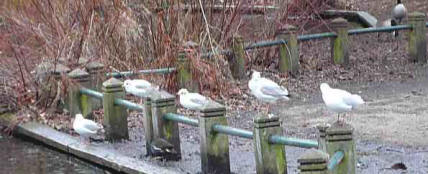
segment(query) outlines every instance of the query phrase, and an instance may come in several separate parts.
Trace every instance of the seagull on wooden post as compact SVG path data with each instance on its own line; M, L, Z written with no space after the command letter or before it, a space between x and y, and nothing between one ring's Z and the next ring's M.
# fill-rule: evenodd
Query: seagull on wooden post
M90 138L90 136L95 135L99 129L100 130L102 127L102 126L91 120L85 119L82 114L76 114L73 123L73 127L74 131L78 133L81 136L79 137ZM89 141L90 143L90 140Z
M280 100L284 101L288 101L289 99L289 94L287 89L281 86L269 79L261 77L261 73L257 71L253 70L252 77L248 84L251 94L255 96L258 100L268 104L268 108L267 113L268 111L269 116L271 116L270 112L270 108L269 104L273 104Z
M327 83L321 83L320 88L320 89L322 93L322 98L327 108L332 111L337 113L338 115L338 122L339 120L340 113L350 112L353 109L360 105L365 103L361 96L354 94L352 94L347 91L340 89L331 88Z
M123 84L124 90L125 88L126 93L129 93L140 98L140 104L144 103L143 102L143 98L147 97L153 90L157 90L160 88L157 86L153 85L149 82L143 79L137 79L133 80L125 80Z
M180 100L179 98L180 103L184 108L192 110L200 111L203 107L209 103L209 99L207 97L203 96L198 93L191 93L186 89L183 88L179 90L177 94L178 95L180 96Z

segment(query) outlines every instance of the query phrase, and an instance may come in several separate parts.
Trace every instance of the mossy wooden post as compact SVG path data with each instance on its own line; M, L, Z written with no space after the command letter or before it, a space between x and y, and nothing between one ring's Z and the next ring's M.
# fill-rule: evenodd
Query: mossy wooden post
M145 133L146 147L146 151L148 156L151 156L152 154L151 150L150 145L153 140L153 127L152 112L151 99L148 97L147 96L144 100L144 121L143 121Z
M215 124L227 125L227 120L225 116L225 108L224 106L213 101L210 101L207 105L202 108L201 112L202 114L199 118L199 125L201 140L200 144L201 160L202 173L207 174L230 174L229 144L228 137L227 135L214 132L212 128Z
M299 164L298 168L299 170L299 174L328 174L327 165L328 165L329 155L321 150L310 149L305 151L305 152L302 156L301 155L297 161Z
M426 25L425 20L426 22L426 17L425 13L415 12L414 13L410 13L408 17L410 25L412 26L412 29L409 33L409 40L408 45L409 57L411 61L417 62L421 64L425 64L427 62L426 53L427 52Z
M101 63L96 61L92 61L86 65L86 68L88 72L90 75L90 89L97 91L101 91L102 88L101 88L104 77L105 77L104 72L104 65ZM102 106L102 101L98 100L100 99L92 98L93 109L100 109Z
M326 138L326 130L329 126L326 124L320 124L322 125L318 125L317 128L319 131L318 143L319 145L318 149L323 151L326 152L327 152L326 145L325 136Z
M331 55L334 63L337 64L348 65L349 63L349 45L348 32L348 28L349 24L347 20L343 18L337 18L332 21L331 26L337 35L337 37L331 39Z
M152 112L153 134L153 139L160 138L164 139L168 142L172 144L177 152L177 156L171 158L177 160L181 159L181 151L179 135L179 130L178 123L176 122L163 119L163 116L167 113L176 113L177 109L175 103L175 96L170 94L165 91L154 91L154 93L150 96L152 101L151 106L152 104Z
M285 41L286 43L280 45L279 48L279 71L282 73L289 72L294 75L296 75L299 69L299 47L296 34L297 28L291 25L286 25L280 29L277 34L277 39L281 39Z
M238 80L244 78L245 74L245 57L244 42L242 36L234 36L232 45L233 49L233 56L232 56L230 61L229 62L230 68L233 78L238 79Z
M268 118L268 117L260 115L254 118L254 140L256 163L256 168L257 174L283 174L287 173L287 167L285 151L285 146L277 144L271 144L268 142L269 136L274 135L282 135L282 129L280 125L279 117L272 117Z
M71 69L68 67L62 64L57 63L56 65L51 65L53 66L52 69L54 69L50 72L50 76L54 79L51 79L54 81L49 81L49 82L52 87L51 90L52 88L53 96L51 97L56 97L58 90L58 85L62 85L63 82L61 78L63 75L67 75L67 73L69 73ZM56 110L62 112L64 108L68 109L67 99L60 99L62 100L59 103L55 103L57 106ZM59 87L61 89L64 87L62 86Z
M74 83L69 86L68 101L70 115L74 117L76 114L80 113L85 117L89 117L92 112L92 104L91 100L89 96L83 95L80 92L80 88L85 87L89 87L90 85L90 79L89 74L81 69L78 68L68 73L68 76Z
M110 78L109 80L105 81L102 85L103 96L104 124L106 139L111 142L115 142L130 138L129 137L128 131L127 114L126 109L122 106L114 104L114 100L117 98L125 98L125 93L123 87L122 88L123 83L119 80L114 78Z
M191 70L190 61L188 53L189 52L183 51L179 53L177 61L177 73L178 84L179 88L185 88L189 90L189 91L198 92L198 88L196 83L193 80L193 75Z
M344 151L344 157L342 161L335 169L330 172L333 174L356 174L356 150L355 143L353 137L353 128L349 124L336 122L330 127L326 129L326 145L327 153L332 156L338 151Z

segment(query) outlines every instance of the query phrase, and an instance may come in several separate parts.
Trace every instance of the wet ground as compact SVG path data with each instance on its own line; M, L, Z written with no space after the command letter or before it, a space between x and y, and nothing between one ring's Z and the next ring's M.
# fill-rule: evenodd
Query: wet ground
M110 172L73 157L48 148L42 145L40 145L20 139L6 136L0 134L0 165L1 173L6 174L43 174L50 173L73 174L99 174L110 173Z

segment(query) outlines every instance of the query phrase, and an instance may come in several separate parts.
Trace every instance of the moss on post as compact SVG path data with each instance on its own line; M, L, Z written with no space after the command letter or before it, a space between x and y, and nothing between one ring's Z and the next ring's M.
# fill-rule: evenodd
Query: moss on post
M166 120L162 117L167 113L176 113L177 109L175 105L175 96L170 94L165 91L154 91L150 97L152 101L151 106L152 104L152 112L153 134L153 139L160 138L164 139L173 145L175 150L177 151L177 157L171 157L171 159L176 160L181 159L181 151L179 135L179 130L178 123L173 121Z
M201 111L202 114L199 118L199 125L201 140L200 144L201 160L202 173L207 174L230 174L229 144L228 137L227 135L214 132L212 128L215 124L227 125L227 120L225 116L225 107L211 100Z
M426 27L425 25L426 17L425 13L415 12L414 13L410 13L408 18L409 22L412 27L412 29L409 33L408 51L409 57L411 61L420 63L421 64L425 64L427 61L426 54L427 50Z
M299 63L299 47L296 34L297 28L291 25L286 25L278 31L277 35L277 39L281 39L285 41L286 41L286 43L279 46L279 71L282 73L289 72L295 76L298 72L300 64Z
M287 165L286 160L285 149L284 145L276 144L270 144L268 140L270 135L282 135L282 130L280 124L279 117L273 117L269 118L265 116L258 115L254 120L254 142L255 148L256 166L257 174L283 174L287 173Z
M344 157L342 161L335 169L330 172L333 174L341 174L345 173L350 174L356 174L356 154L355 143L353 137L353 128L349 124L336 122L330 127L326 129L326 146L327 152L331 157L338 151L344 151Z
M104 121L104 125L106 137L106 139L112 142L120 141L124 139L128 139L129 137L128 131L127 114L126 110L123 106L115 105L114 102L116 98L124 98L125 94L124 90L122 86L123 84L121 81L114 78L110 78L110 79L106 81L102 84L103 98Z
M244 78L245 74L245 57L244 42L242 37L240 36L235 36L233 39L232 48L233 46L233 55L230 61L229 62L230 68L232 75L235 79L240 79Z
M328 163L329 155L321 150L310 149L305 151L305 152L302 156L301 155L297 161L299 164L298 168L299 170L299 174L327 174L328 172L327 167Z
M87 70L90 75L90 86L89 88L96 91L101 91L102 87L102 83L105 78L104 71L104 66L102 63L95 61L94 61L87 64L86 67ZM102 108L102 101L98 100L100 99L92 98L91 100L93 105L93 109L98 109Z
M74 83L69 86L68 100L68 104L70 113L71 116L75 116L76 114L80 113L85 117L91 116L92 112L92 102L89 101L89 97L80 93L80 88L85 87L90 87L89 74L81 69L78 68L68 73L68 76Z
M326 145L326 139L325 141L326 133L326 129L330 126L326 124L320 124L322 125L318 125L317 128L319 131L318 143L319 145L318 149L324 152L327 152Z
M193 81L193 75L191 70L190 61L189 57L188 52L184 51L182 52L180 52L177 61L177 76L178 84L179 88L185 88L191 91L198 92L199 89L197 83Z
M153 140L153 133L154 135L153 128L152 111L151 100L150 98L145 98L144 101L144 121L143 121L145 133L146 145L146 151L148 156L151 156L152 154L151 150L150 145Z
M337 37L331 39L331 51L333 62L336 64L341 64L346 66L349 65L349 50L348 29L349 24L347 20L343 18L337 18L332 21L331 25L333 30L337 33Z

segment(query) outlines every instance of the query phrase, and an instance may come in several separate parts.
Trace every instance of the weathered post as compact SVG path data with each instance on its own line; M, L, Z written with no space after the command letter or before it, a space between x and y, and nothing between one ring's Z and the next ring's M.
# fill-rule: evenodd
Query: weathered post
M99 91L103 88L101 88L103 80L105 76L103 70L104 72L104 66L102 63L95 61L94 61L87 64L86 67L87 70L90 75L90 87L88 88L95 90L95 91ZM90 100L92 101L93 109L99 109L102 107L102 103L99 99L93 98Z
M275 116L270 118L264 116L258 115L254 120L254 140L256 163L256 168L257 174L283 174L287 173L287 167L285 151L285 146L278 144L269 144L269 137L272 135L282 135L282 127L281 129L279 118Z
M337 36L337 37L331 39L331 53L333 61L336 64L348 65L349 63L349 49L348 30L347 32L348 28L349 25L347 20L343 18L337 18L332 21L331 25L332 29L336 32Z
M174 149L177 153L176 157L170 157L170 159L177 160L181 159L181 151L179 135L179 130L178 123L176 122L164 119L163 116L167 113L176 113L177 109L175 105L175 96L170 94L165 91L155 91L151 94L152 106L152 111L153 133L153 139L160 138L165 140L174 146Z
M313 173L320 174L326 174L328 173L327 168L328 163L329 155L321 150L309 149L297 160L299 164L298 168L299 170L299 174L315 174Z
M110 79L106 81L102 84L103 98L104 121L104 125L106 137L110 142L114 142L129 138L128 130L127 115L126 109L122 106L114 104L115 99L120 98L125 98L125 93L123 87L122 88L123 83L119 80L114 78L110 78Z
M344 157L340 164L330 172L333 174L344 174L342 173L351 174L356 174L356 160L355 143L353 137L353 128L349 124L336 122L330 127L326 129L326 146L327 152L331 157L338 151L344 151Z
M319 131L318 143L319 145L318 149L324 152L327 152L326 146L326 142L325 138L326 136L326 131L329 126L330 125L325 124L321 124L317 126L317 128Z
M85 117L89 117L92 113L92 104L91 100L89 96L83 95L80 92L80 88L83 87L90 87L89 74L81 69L78 68L68 73L68 77L75 83L69 86L68 101L69 108L70 114L71 116L75 116L76 114L80 113Z
M289 72L294 75L298 74L299 66L299 47L296 34L297 28L291 25L287 24L278 31L277 35L277 39L281 39L285 41L286 43L280 45L279 48L279 57L280 55L279 64L279 71L282 73Z
M425 64L427 61L426 55L427 49L427 42L426 35L427 31L425 25L426 17L425 13L415 12L414 13L410 13L408 17L410 25L412 26L412 30L409 33L409 40L408 44L409 57L411 61L417 62L421 64Z
M193 81L193 75L191 69L189 55L188 56L189 53L185 51L181 51L183 52L180 52L177 60L177 74L178 84L179 88L185 88L191 91L197 92L198 90L197 84Z
M230 174L229 144L228 136L224 134L220 134L213 131L213 125L218 124L223 125L227 125L227 120L225 116L225 108L224 106L213 101L210 101L207 105L203 107L201 111L202 114L199 118L199 124L201 140L200 144L201 160L202 173L207 174Z
M235 36L233 39L232 48L233 46L233 54L230 61L229 59L229 62L230 68L233 78L237 79L241 79L244 78L245 74L245 57L244 42L242 36Z
M144 98L144 120L143 122L145 131L146 147L147 155L150 156L152 155L150 145L153 140L153 130L152 111L151 100L149 97L145 97L147 98Z

